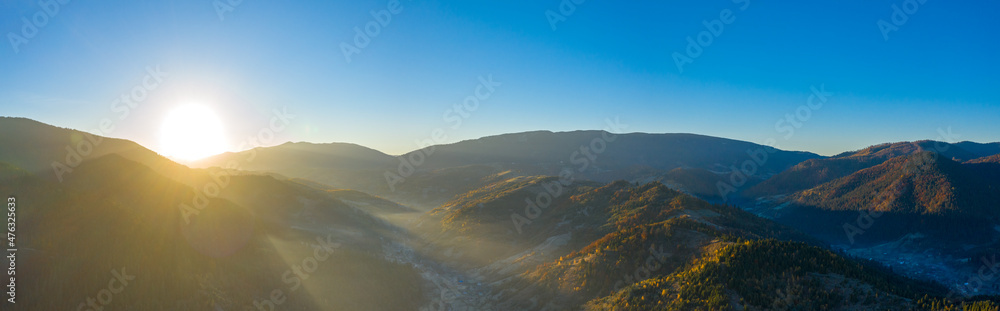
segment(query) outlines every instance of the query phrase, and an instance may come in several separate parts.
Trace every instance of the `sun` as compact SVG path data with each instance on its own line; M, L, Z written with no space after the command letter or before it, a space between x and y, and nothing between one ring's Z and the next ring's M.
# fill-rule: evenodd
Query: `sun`
M227 147L223 125L211 109L202 105L190 104L176 107L168 113L162 124L160 134L161 152L166 156L187 161L193 161L225 152Z

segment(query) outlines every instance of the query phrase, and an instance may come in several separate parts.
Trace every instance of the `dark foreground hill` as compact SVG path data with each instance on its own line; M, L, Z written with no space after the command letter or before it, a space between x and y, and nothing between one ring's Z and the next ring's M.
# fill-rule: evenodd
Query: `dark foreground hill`
M1000 305L988 301L968 302L952 302L946 299L932 298L924 293L940 290L933 284L917 282L842 257L829 251L799 243L769 240L730 244L713 251L669 275L647 279L608 296L593 300L584 307L589 310L997 310Z
M133 143L121 144L129 148L113 148L118 142L103 137L107 150L87 156L59 181L44 165L52 148L72 139L74 131L50 128L38 147L30 139L40 133L4 132L3 139L17 143L17 148L0 151L0 192L14 197L17 209L17 301L15 310L103 309L112 310L245 310L273 306L277 309L314 310L362 309L371 310L396 310L424 304L424 280L411 266L387 260L381 243L397 230L372 215L407 210L400 205L355 191L320 189L299 182L243 173L220 175L218 171L192 170L176 164L148 167L165 160ZM136 155L151 155L146 163L127 158ZM194 185L161 174L178 176ZM33 167L27 170L11 162Z
M0 117L0 154L0 161L10 164L46 180L59 181L68 178L83 161L111 154L116 154L124 158L140 163L169 178L188 182L192 176L185 175L188 171L181 169L185 166L176 163L131 141L100 136L77 130L61 128L24 118Z

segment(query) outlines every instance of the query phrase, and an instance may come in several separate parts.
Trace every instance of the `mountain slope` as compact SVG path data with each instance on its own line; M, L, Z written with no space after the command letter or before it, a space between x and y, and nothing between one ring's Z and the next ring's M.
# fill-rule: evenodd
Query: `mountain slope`
M854 244L861 234L867 243L884 243L897 240L908 234L926 235L929 240L967 243L973 245L992 242L996 233L993 228L1000 220L1000 204L994 199L1000 195L1000 165L991 163L977 164L963 164L937 155L931 152L922 152L911 155L897 157L883 163L785 197L778 201L756 206L754 211L798 228L834 244Z
M595 297L608 294L624 286L622 275L629 275L646 264L651 252L670 253L653 273L657 275L667 273L702 254L704 247L741 238L753 239L776 238L810 241L814 240L789 228L749 214L733 207L712 204L654 182L640 186L622 181L603 185L591 182L563 185L563 192L549 203L541 205L537 216L523 212L526 198L530 200L558 192L553 190L560 179L554 177L514 177L459 196L453 201L433 211L444 231L436 240L445 241L440 246L460 255L451 259L480 264L468 266L470 274L486 276L494 288L501 291L499 306L508 309L531 309L533 304L569 307L578 306ZM516 217L524 217L520 227Z
M0 151L0 161L14 165L40 177L58 181L67 178L82 161L93 159L110 154L117 154L125 158L142 164L170 178L187 183L198 176L189 176L185 167L170 160L131 141L104 137L80 131L53 126L25 118L0 117L0 140L0 145L5 146Z
M623 178L616 175L635 167L647 167L666 172L679 167L692 167L725 172L733 166L738 166L751 157L748 153L762 148L770 150L769 160L761 167L761 175L775 174L796 163L819 156L811 153L779 151L752 143L692 134L613 134L602 131L557 132L540 131L493 136L435 147L433 155L423 164L428 168L480 164L502 164L511 169L526 169L534 175L557 175L565 167L582 167L586 150L596 158L580 171L589 179L600 181L609 181Z
M248 309L270 298L276 289L284 292L280 308L321 310L354 309L394 310L422 304L426 282L408 265L386 261L380 238L388 239L395 229L382 223L367 212L394 207L386 201L360 193L321 189L271 177L242 174L226 176L218 187L193 187L165 176L151 168L116 153L88 157L60 182L0 161L0 192L15 196L18 203L18 290L18 306L31 310L75 309L79 303L91 300L117 275L132 278L122 293L105 304L98 302L96 306L108 309L176 309L191 310ZM4 136L26 150L42 150L27 139ZM304 260L315 260L317 269L303 276L300 270ZM179 211L184 204L195 206L203 201L196 214L186 216ZM17 150L4 149L4 156L9 159L25 159ZM179 165L177 176L203 174ZM59 295L40 295L31 293L55 293ZM140 150L131 154L152 153Z
M964 141L954 144L954 145L973 154L977 157L986 157L1000 154L1000 142L986 143L980 143Z
M503 309L573 310L581 305L591 309L646 310L740 309L761 310L788 308L793 305L852 310L873 309L934 310L927 305L948 293L948 289L942 286L895 275L887 268L872 262L859 262L817 247L821 242L775 222L757 217L730 206L714 205L655 183L637 185L619 181L604 185L568 184L566 192L541 208L520 233L512 229L510 214L524 208L524 199L546 194L545 186L560 182L556 177L522 177L500 180L482 189L461 195L433 212L444 231L437 238L440 253L449 253L448 259L466 263L465 275L494 289L483 298Z
M308 179L323 182L334 187L360 189L356 183L351 182L359 174L363 177L377 176L397 162L393 157L372 149L353 144L339 143L316 144L303 142L295 143L291 142L272 147L260 147L236 153L229 152L191 163L192 167L225 167L235 165L241 170L271 172L293 177Z
M944 294L944 289L937 285L918 282L894 275L885 270L873 268L845 258L826 250L800 243L766 240L730 244L713 251L671 275L647 279L612 295L589 302L586 309L595 310L853 310L945 310L932 306L934 299L924 298L927 293ZM991 307L983 310L995 310L996 304L981 302L975 305Z
M970 164L974 164L991 163L1000 164L1000 154L995 154L997 155L988 156L971 160L967 161L966 163Z
M855 173L808 190L802 191L792 196L796 203L831 210L860 210L902 212L924 214L963 213L984 216L996 216L996 210L987 198L994 197L997 193L988 192L987 185L996 181L980 180L970 167L930 152L922 152L908 156L894 158L881 164Z
M661 182L670 187L700 198L713 201L720 201L724 199L719 191L719 182L725 183L729 183L729 175L716 173L705 169L695 168L677 168L670 171L663 177L653 180Z
M549 132L538 131L486 137L416 150L395 158L357 146L340 144L323 145L289 144L218 156L193 165L198 167L221 166L234 159L254 159L242 169L272 172L296 178L310 179L337 187L360 190L431 209L454 196L487 184L486 177L507 171L526 176L555 176L567 170L573 171L575 178L606 182L616 180L643 181L662 181L712 199L721 199L718 186L719 180L728 180L733 169L750 162L757 167L747 183L755 183L805 160L820 157L812 153L783 151L747 142L690 134L614 134L602 131ZM671 176L674 169L682 169ZM686 176L679 176L688 169Z
M996 294L999 288L988 286L969 288L967 278L982 266L971 258L988 258L1000 239L1000 204L995 199L1000 196L1000 164L974 161L962 163L928 151L893 158L882 163L770 202L760 200L753 211L787 224L857 256L863 256L897 268L896 272L912 277L940 282L961 295Z
M907 156L923 152L933 152L945 158L961 162L993 154L1000 153L1000 149L993 153L988 153L995 150L991 147L1000 143L988 144L980 144L969 142L954 144L925 140L926 141L906 142L876 145L857 151L844 153L830 158L820 159L811 159L798 164L787 170L746 190L742 195L747 198L753 199L761 197L790 194L794 192L809 189L819 185L883 163L891 159L902 156ZM977 152L971 152L963 148L972 148Z

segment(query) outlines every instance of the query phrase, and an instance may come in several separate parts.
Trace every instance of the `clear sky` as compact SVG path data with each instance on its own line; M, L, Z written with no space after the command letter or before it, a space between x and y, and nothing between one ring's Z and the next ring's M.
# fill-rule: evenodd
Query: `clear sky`
M441 1L401 0L390 20L347 62L342 45L355 43L355 27L362 29L391 3L386 0L317 1L204 0L188 1L72 1L42 6L36 1L0 1L0 114L27 117L54 125L87 130L109 117L117 127L109 136L131 139L157 151L160 124L174 107L191 102L210 107L223 121L227 150L267 126L275 108L296 115L274 141L353 142L396 155L416 148L415 140L428 138L432 130L441 128L450 142L496 134L533 130L603 129L606 118L618 117L630 132L695 133L758 142L774 137L782 149L803 150L829 155L883 142L941 138L938 130L950 128L959 140L1000 141L999 5L998 1L898 1L876 0L824 1L583 1L551 27L563 1ZM142 87L148 67L168 73L127 116L111 109L120 95ZM456 127L445 112L475 93L481 79L490 77L500 86ZM813 86L832 94L821 107L805 108ZM809 115L791 135L781 120L798 111ZM704 30L702 52L689 55L685 50ZM705 28L722 14L729 20L712 34ZM679 70L674 55L695 56ZM37 33L26 31L24 18L37 28ZM893 22L894 5L901 8Z

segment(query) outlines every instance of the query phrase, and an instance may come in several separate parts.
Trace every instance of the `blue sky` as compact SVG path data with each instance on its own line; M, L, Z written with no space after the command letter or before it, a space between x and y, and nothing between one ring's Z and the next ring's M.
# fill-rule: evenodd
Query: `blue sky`
M940 138L939 129L951 128L959 140L1000 141L1000 96L995 91L1000 81L997 32L1000 28L997 1L952 2L927 0L884 38L877 21L892 23L893 5L904 7L905 1L748 1L715 0L684 3L677 1L584 1L553 30L545 12L559 12L561 1L400 1L401 11L348 63L340 46L354 41L355 31L373 20L371 10L385 10L389 1L270 1L244 0L220 17L212 0L190 1L69 1L15 53L9 34L22 35L23 20L45 11L36 1L1 1L0 15L0 115L21 116L64 127L90 129L109 116L117 125L111 136L133 140L157 150L157 130L167 112L182 103L197 102L212 108L222 119L232 148L267 125L273 109L282 108L297 117L272 141L353 142L396 155L413 149L435 129L443 129L449 142L503 133L536 130L602 129L606 119L618 117L630 131L660 133L687 132L759 142L774 138L781 149L805 150L828 155L884 142ZM124 118L110 109L114 99L142 84L148 67L159 67L169 76ZM686 52L689 37L695 38L725 10L731 11L733 20L680 72L672 55ZM456 128L442 116L475 92L480 77L491 77L502 85ZM834 94L790 135L775 123L805 106L814 86Z

